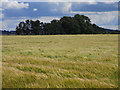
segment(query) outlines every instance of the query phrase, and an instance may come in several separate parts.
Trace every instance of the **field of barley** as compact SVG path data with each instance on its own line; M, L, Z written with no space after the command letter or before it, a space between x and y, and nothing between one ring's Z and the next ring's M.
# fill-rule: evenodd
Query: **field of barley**
M37 35L31 36L3 36L2 39L2 84L3 88L114 88L118 87L118 36L117 34L115 35L43 35L35 36Z

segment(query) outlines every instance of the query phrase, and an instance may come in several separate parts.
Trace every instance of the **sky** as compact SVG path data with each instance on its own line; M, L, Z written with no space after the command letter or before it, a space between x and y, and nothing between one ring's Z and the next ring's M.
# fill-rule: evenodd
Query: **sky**
M40 20L42 22L49 22L54 19L59 19L64 16L73 16L76 14L84 15L88 16L91 20L91 23L94 23L101 27L110 29L114 29L114 30L118 29L118 4L117 0L104 0L104 2L101 0L64 0L47 0L43 2L43 0L31 0L31 2L27 0L4 0L4 2L1 0L3 2L1 3L0 4L0 19L2 19L2 22L0 22L0 30L15 30L16 26L20 23L18 22L24 21L28 19L36 20Z

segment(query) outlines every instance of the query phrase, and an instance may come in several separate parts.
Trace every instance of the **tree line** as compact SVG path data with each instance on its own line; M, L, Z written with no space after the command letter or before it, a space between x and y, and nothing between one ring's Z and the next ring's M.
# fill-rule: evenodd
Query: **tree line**
M16 34L19 35L49 35L64 34L109 34L120 33L119 31L110 31L100 27L95 24L92 24L90 20L87 16L83 15L76 14L75 16L74 14L74 17L67 16L63 16L60 20L56 20L56 19L53 20L49 23L44 23L38 20L35 21L31 20L27 20L24 22L20 22L18 26L16 28Z

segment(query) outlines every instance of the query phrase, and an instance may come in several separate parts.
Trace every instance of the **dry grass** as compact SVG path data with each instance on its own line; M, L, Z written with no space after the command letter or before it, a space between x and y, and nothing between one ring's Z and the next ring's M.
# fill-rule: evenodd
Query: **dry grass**
M3 88L13 88L11 87L18 88L114 88L118 87L118 35L57 35L52 36L48 35L49 36L42 35L44 36L3 36L2 57L3 75L2 73L3 81Z

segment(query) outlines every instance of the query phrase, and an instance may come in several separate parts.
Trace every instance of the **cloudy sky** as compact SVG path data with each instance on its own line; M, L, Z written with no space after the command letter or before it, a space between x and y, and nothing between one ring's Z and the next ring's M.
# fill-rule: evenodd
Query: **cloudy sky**
M102 2L102 0L90 0L87 3L87 0L56 0L47 0L43 2L41 1L43 0L31 0L31 2L27 0L16 0L18 1L12 0L4 0L4 2L0 3L0 18L2 18L2 24L0 24L1 25L0 28L7 30L15 30L16 24L17 26L20 21L24 21L27 19L37 20L38 19L43 22L49 22L54 19L59 19L64 16L73 16L76 14L84 15L88 16L91 20L91 22L96 24L99 26L106 28L114 29L118 29L118 4L117 0L103 0L105 2Z

